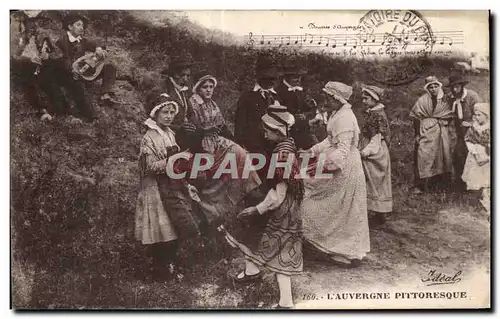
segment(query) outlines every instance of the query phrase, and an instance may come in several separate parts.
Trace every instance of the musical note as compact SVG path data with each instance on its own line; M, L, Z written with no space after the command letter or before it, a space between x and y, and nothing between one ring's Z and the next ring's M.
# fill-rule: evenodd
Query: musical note
M353 32L352 34L344 31L344 33L319 34L309 33L282 35L257 35L252 32L245 36L244 43L249 47L260 45L279 48L288 47L305 47L318 48L318 52L322 50L317 47L328 48L347 47L356 49L357 47L365 49L376 46L393 46L405 50L419 50L414 46L424 46L428 49L434 45L446 45L450 46L458 44L463 44L465 40L463 31L434 31L432 35L427 32L416 32L399 26L393 30L395 32L376 33L372 30L369 32Z
M336 40L332 38L327 38L327 42L326 47L328 47L330 43L330 40L334 41L332 42L334 43L330 46L333 48L336 48Z
M303 41L305 42L307 41L307 37L310 36L311 38L309 42L311 44L313 43L314 39L314 35L307 33L305 33L305 36Z
M394 40L395 36L386 32L383 37L383 41L382 41L381 45L383 45L387 42L389 43L387 44L392 44Z
M276 43L277 43L279 48L280 47L283 45L283 37L280 37L280 42L277 37L274 37L275 44Z
M352 38L350 38L354 40L354 44L351 46L355 49L356 48L358 44L357 39Z
M407 42L408 42L409 37L409 33L407 32L405 31L407 30L403 30L401 34L403 37L404 35L404 41Z
M357 47L358 43L357 39L349 36L346 36L345 39L345 41L343 45L345 48L348 44L349 40L353 40L354 42L354 44L352 44L352 47L355 48Z
M440 44L440 45L444 45L445 39L445 38L449 40L449 45L452 46L453 44L453 39L449 37L443 36L441 41Z
M369 41L373 44L374 44L376 40L376 36L373 31L373 28L370 33L366 33L358 34L358 39L359 37L361 41L362 39L362 45L367 43Z

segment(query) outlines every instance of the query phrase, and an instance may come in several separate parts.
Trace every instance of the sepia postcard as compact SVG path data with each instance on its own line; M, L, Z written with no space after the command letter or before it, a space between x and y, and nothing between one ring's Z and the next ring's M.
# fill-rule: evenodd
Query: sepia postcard
M23 10L10 10L10 127L11 307L15 310L48 309L163 309L251 310L442 309L491 309L491 228L490 11L372 10L305 11Z

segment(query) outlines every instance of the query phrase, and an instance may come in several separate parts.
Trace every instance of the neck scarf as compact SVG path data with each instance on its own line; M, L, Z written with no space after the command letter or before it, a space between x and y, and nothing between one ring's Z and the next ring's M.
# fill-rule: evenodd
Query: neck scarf
M166 143L166 146L169 147L178 146L175 139L175 134L171 129L167 127L166 130L161 129L153 119L149 118L143 123L147 126L147 127L156 131L163 137Z
M454 103L453 101L452 112L457 112L457 116L460 121L463 117L463 108L462 103L463 103L466 96L467 96L467 92L466 88L463 88L463 93L461 97L455 99Z

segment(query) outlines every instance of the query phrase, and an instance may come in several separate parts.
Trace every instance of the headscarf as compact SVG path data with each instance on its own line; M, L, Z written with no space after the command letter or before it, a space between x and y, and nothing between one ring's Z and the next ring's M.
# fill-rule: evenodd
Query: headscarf
M379 102L383 96L384 90L376 86L371 85L367 85L362 88L362 92L364 92L370 96L376 101Z
M179 111L179 107L177 103L171 99L169 95L166 93L151 93L148 97L147 105L150 110L149 114L150 118L154 119L156 115L157 112L164 107L168 105L170 105L174 106L176 115Z
M334 97L343 104L347 104L349 102L347 102L351 96L353 91L352 87L343 83L330 81L331 82L327 82L325 86L322 90L326 93Z
M487 120L485 124L480 124L476 121L474 121L472 125L474 130L478 131L476 132L481 132L485 130L490 128L490 119L489 121L490 115L490 104L488 103L476 103L474 106L474 111L478 111L482 113L488 117L488 122Z
M425 80L424 89L427 90L429 85L434 84L438 84L440 88L443 86L441 82L436 78L438 77L432 76L428 76Z
M208 80L213 82L214 86L214 88L216 87L218 82L217 81L215 77L211 75L205 75L201 77L200 77L196 84L193 87L192 92L195 94L199 93L198 92L198 87Z
M279 104L276 100L275 104L269 106L266 113L261 118L264 126L274 131L280 132L283 136L287 137L290 129L295 123L295 119L293 115L289 113L286 106Z
M165 139L167 146L176 146L175 133L168 127L163 129L159 127L155 120L155 117L158 111L164 107L170 105L174 106L175 110L175 114L177 114L179 110L178 104L170 98L168 94L164 93L152 92L148 94L147 103L147 107L150 111L149 114L149 118L143 123L149 128L155 130Z
M474 106L474 111L478 111L484 114L489 118L490 116L490 104L488 103L476 103Z

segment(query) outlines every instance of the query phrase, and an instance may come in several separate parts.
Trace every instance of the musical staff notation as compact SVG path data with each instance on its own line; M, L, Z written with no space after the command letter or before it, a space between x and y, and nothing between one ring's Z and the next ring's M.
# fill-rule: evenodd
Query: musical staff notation
M402 32L398 33L382 33L362 34L348 33L326 34L313 34L309 33L289 35L255 35L251 33L244 38L246 44L253 46L290 47L308 47L341 48L375 47L395 45L408 47L407 46L423 45L427 43L436 46L451 46L465 43L464 31L435 31L430 39L428 34L414 34Z

